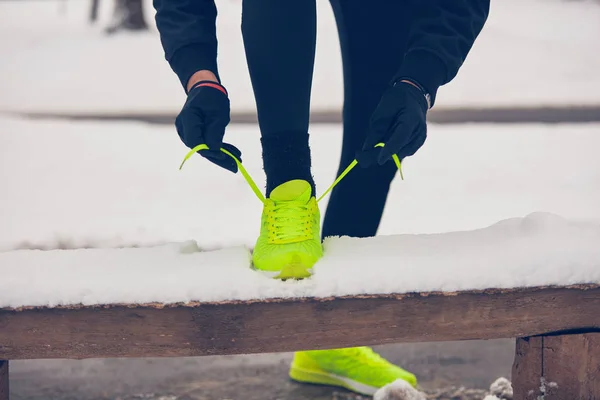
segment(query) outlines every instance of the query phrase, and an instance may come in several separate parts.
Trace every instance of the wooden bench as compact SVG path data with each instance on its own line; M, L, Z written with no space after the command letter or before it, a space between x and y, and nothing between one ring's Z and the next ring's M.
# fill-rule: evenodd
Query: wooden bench
M504 290L495 289L449 293L422 293L357 296L337 298L283 299L164 305L158 304L53 307L36 307L16 309L0 309L0 360L63 358L72 359L121 357L170 357L262 353L405 342L517 338L517 346L512 379L516 400L533 400L545 395L544 400L561 400L600 399L600 285L579 285L566 287L541 287ZM8 361L0 361L0 400L8 400Z

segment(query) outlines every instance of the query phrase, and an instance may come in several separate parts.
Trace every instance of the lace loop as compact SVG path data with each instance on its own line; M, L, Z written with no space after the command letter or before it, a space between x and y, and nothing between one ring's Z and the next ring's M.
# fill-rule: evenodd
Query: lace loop
M224 153L230 157L235 161L237 165L239 170L259 200L264 204L266 200L260 189L258 187L255 182L242 164L240 160L228 151L222 148L219 150ZM181 170L186 161L193 155L197 152L203 150L210 149L206 144L199 144L193 148L188 152L180 165L179 169Z

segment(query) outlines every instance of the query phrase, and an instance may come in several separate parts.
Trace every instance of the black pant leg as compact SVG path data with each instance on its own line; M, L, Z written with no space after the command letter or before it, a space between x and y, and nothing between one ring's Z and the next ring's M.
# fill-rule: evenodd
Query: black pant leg
M292 179L305 179L314 185L310 169L311 165L308 141L308 133L311 89L314 65L316 37L316 0L243 0L242 21L242 32L248 66L256 102L263 150L263 159L267 182L267 196L277 185Z
M408 0L372 0L368 2L361 0L330 0L334 11L339 35L342 54L344 81L343 141L339 173L354 159L356 151L361 148L367 133L370 118L378 103L386 87L399 67L405 51L411 15ZM324 218L323 237L336 236L368 237L376 234L385 205L391 181L397 173L395 165L390 162L383 166L374 166L366 169L357 166L332 192Z

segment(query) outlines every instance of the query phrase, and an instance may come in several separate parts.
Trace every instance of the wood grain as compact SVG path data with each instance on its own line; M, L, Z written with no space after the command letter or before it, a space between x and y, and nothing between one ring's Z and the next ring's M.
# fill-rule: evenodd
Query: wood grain
M551 385L546 391L548 400L568 398L569 395L575 399L592 400L600 399L600 333L586 333L588 334L552 336L544 338L543 349L544 353L544 374L547 384L546 386ZM555 389L551 382L557 382Z
M515 358L512 370L512 383L514 396L514 400L537 400L540 394L541 378L543 376L542 367L542 357L543 337L525 337L523 338L517 338L516 345Z
M258 353L382 344L386 343L523 337L571 329L600 328L600 288L596 286L579 286L568 288L538 288L450 293L426 293L390 296L368 296L322 299L275 299L260 301L173 305L120 305L87 307L41 308L0 310L0 359L82 358L188 356Z
M0 360L0 400L9 400L9 365L8 361Z
M593 333L547 336L517 339L517 352L513 369L514 400L534 400L542 397L546 400L595 400L600 399L600 332Z

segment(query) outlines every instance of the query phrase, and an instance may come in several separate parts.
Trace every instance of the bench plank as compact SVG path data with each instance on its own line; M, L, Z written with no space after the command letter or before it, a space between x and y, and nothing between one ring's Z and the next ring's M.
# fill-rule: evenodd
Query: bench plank
M514 400L535 400L541 398L548 400L587 399L600 399L600 332L591 332L590 333L531 337L517 339L517 349L513 371Z
M278 299L201 304L171 305L117 305L88 307L80 306L54 308L0 309L0 359L83 358L189 356L276 352L390 343L525 337L569 329L600 328L600 287L596 285L579 285L566 288L549 287L503 290L491 290L450 293L429 293L314 299Z

